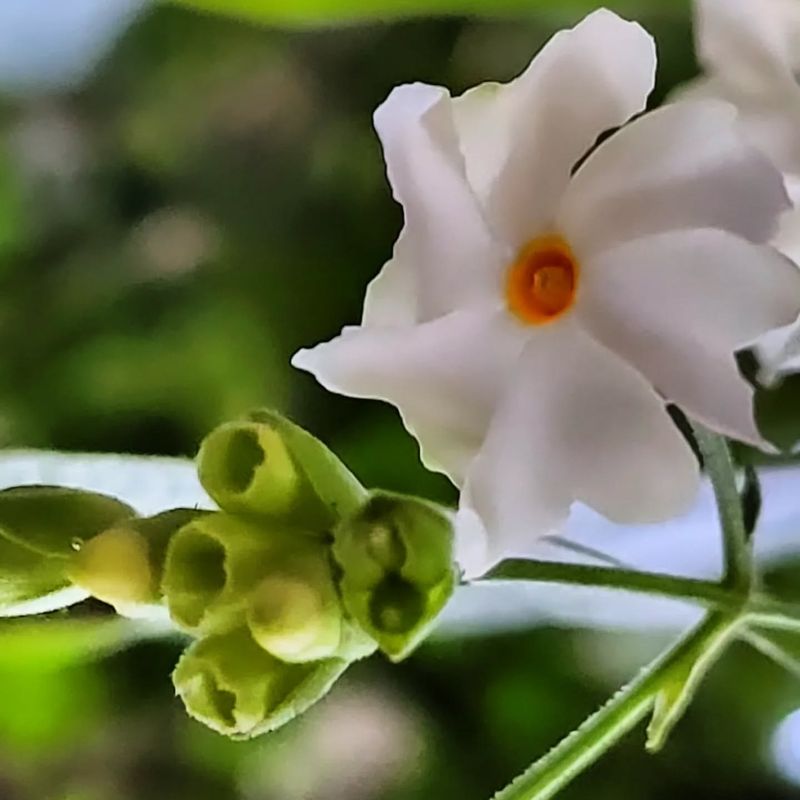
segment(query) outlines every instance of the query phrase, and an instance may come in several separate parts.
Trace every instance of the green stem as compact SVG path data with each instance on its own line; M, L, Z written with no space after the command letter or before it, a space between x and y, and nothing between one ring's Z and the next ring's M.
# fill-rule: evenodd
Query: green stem
M735 469L730 450L724 437L710 431L698 424L693 424L693 430L704 460L706 470L714 490L723 537L724 567L724 581L727 585L747 591L753 581L752 555L744 522L741 499L736 484Z
M743 633L743 638L757 650L765 656L785 669L795 677L800 679L800 660L790 653L767 635L762 634L752 630L748 630Z
M497 794L493 800L548 800L599 758L644 718L653 705L657 692L679 662L686 658L691 658L718 640L722 629L728 630L737 621L729 616L711 615L641 672L639 676L617 693L612 699L571 734L506 788Z
M771 629L800 633L800 615L795 611L790 612L786 611L764 612L754 611L748 614L748 621L755 626Z
M579 564L519 559L512 559L503 562L479 580L484 581L517 580L611 588L697 602L717 608L728 609L740 607L744 603L743 596L715 582L690 578L618 568Z

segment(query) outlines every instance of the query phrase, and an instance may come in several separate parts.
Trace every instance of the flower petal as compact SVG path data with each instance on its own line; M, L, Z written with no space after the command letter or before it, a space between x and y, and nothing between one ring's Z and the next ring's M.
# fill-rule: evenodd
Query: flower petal
M790 80L797 63L794 46L800 33L800 8L795 0L695 0L695 27L698 58L711 71L719 74L724 80L749 93L755 95L774 86L776 82Z
M759 364L758 380L765 386L774 387L785 377L800 372L800 318L788 325L769 331L757 340L753 348Z
M800 62L800 4L793 0L695 0L695 28L698 57L710 77L708 88L718 96L732 102L740 110L743 129L751 141L771 158L779 169L785 173L800 174L800 138L796 135L800 122L800 94L795 75Z
M653 40L638 24L627 22L606 9L590 15L574 28L557 33L535 58L523 74L507 85L475 90L455 100L457 124L470 178L486 199L487 215L495 233L516 248L549 226L573 168L604 131L621 125L642 109L653 86L656 60Z
M396 88L375 112L374 123L383 145L388 174L395 196L404 208L405 226L395 246L395 260L414 270L415 295L417 303L417 318L422 321L432 319L462 306L478 302L499 286L499 266L507 261L507 253L495 243L487 227L478 203L467 180L453 121L451 98L444 88L412 83Z
M561 213L561 228L579 253L592 253L639 237L686 228L722 228L755 242L767 242L777 229L779 215L790 205L781 176L769 160L749 144L738 127L735 107L715 99L672 104L642 117L604 142L578 171L568 189Z
M679 404L687 413L723 433L757 444L763 444L752 415L752 389L738 372L733 352L768 330L791 322L800 312L800 270L773 249L756 246L720 230L688 230L643 238L602 253L584 267L583 292L577 310L582 323L603 343L633 365L669 399Z
M629 523L658 522L686 510L698 487L698 465L689 447L667 414L663 401L641 375L575 325L557 323L537 333L526 346L509 391L497 411L484 444L469 471L461 502L462 508L477 513L488 534L488 562L529 553L537 540L564 523L573 500L583 501L615 521Z
M457 484L462 481L466 466L482 442L498 397L524 345L528 331L510 318L505 310L481 308L458 311L430 322L410 327L346 328L340 337L309 350L301 350L292 358L293 365L310 372L329 390L349 396L385 400L398 408L407 428L420 442L423 460L430 468L444 472Z
M396 257L386 263L378 274L367 287L362 316L362 325L372 327L387 327L413 325L418 321L418 297L416 276L414 266Z

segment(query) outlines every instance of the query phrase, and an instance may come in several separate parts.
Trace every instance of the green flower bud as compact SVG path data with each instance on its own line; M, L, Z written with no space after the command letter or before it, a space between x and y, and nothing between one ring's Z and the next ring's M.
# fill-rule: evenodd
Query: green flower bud
M401 660L423 639L454 590L458 576L453 556L454 539L452 525L446 513L432 504L418 499L374 491L361 509L337 528L333 548L334 556L342 571L340 589L346 609L392 660Z
M114 526L85 542L72 557L68 575L73 583L97 598L112 605L121 615L132 617L150 616L157 611L151 607L161 599L160 586L168 542L175 532L206 512L186 509L174 509L149 518L129 519Z
M167 549L161 586L171 616L175 623L191 633L208 633L224 631L242 624L254 590L274 571L276 565L285 564L288 558L300 560L317 558L324 545L320 540L299 530L251 517L236 516L222 512L212 512L196 519L179 530L172 538Z
M352 512L364 500L364 490L342 463L319 441L278 414L266 411L254 412L248 421L228 423L217 428L202 443L198 459L198 471L201 482L210 495L223 509L233 512L259 514L288 521L323 533L329 530L342 514Z
M27 613L37 608L43 611L77 602L87 595L79 589L71 588L68 569L75 548L84 540L134 513L130 507L114 499L93 493L47 486L22 486L0 491L0 616Z
M321 547L318 552L303 559L291 559L283 565L274 565L251 595L247 612L247 622L254 639L262 647L276 657L284 661L298 663L333 657L337 654L342 638L343 614L326 553Z
M331 659L305 664L288 664L272 656L255 643L247 629L239 629L228 633L198 640L184 653L173 674L174 685L190 716L220 733L233 738L249 738L278 728L304 711L328 692L332 685L348 666L348 662L341 659Z

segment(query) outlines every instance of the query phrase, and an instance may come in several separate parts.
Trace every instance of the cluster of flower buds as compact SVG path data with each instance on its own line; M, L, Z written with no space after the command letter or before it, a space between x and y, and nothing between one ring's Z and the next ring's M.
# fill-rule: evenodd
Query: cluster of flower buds
M0 599L18 602L41 596L43 579L47 593L72 588L111 604L122 615L134 618L164 616L193 639L174 672L174 684L190 715L230 737L249 737L275 729L319 699L351 663L380 649L395 661L408 654L427 632L453 591L458 575L453 558L453 530L448 512L419 499L366 490L322 443L278 414L260 411L241 421L222 424L203 441L198 458L199 481L220 510L174 509L145 519L114 499L71 490L30 487L0 492L0 530L4 546L20 551L13 556L3 553L2 566L17 594ZM35 553L38 539L59 541L60 553ZM30 568L35 559L53 564L50 572ZM32 575L40 584L24 586ZM56 533L48 538L48 523Z

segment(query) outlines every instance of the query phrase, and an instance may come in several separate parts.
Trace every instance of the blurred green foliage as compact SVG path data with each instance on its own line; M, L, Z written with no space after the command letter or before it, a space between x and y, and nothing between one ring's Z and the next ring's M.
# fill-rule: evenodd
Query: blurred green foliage
M498 19L424 19L310 29L272 29L164 5L141 16L87 83L71 92L0 97L0 444L190 456L211 427L261 405L277 406L328 443L367 485L450 500L454 493L445 480L421 469L414 443L389 407L334 397L288 366L289 355L357 320L365 286L388 257L402 219L386 184L370 113L395 84L416 79L447 84L457 92L478 81L515 76L555 27L576 20L589 1L484 0L480 6ZM230 743L186 719L168 679L181 647L170 641L146 642L116 652L131 636L94 604L44 621L0 623L0 799L5 800L403 800L484 800L593 710L661 644L649 638L538 630L427 644L406 663L391 667L378 657L358 665L318 708L275 735L244 744ZM767 744L777 722L800 704L800 694L790 678L742 647L718 668L659 759L644 755L641 731L563 794L564 800L672 800L675 796L746 800L796 797L770 770ZM342 17L478 10L478 0L358 2L209 2L220 9L257 12L267 22L308 21L336 9ZM694 72L686 2L629 0L610 4L643 19L660 41L662 69L657 98Z
M548 14L555 9L572 13L586 13L598 7L594 0L170 0L177 3L203 10L271 24L315 24L358 20L385 19L395 17L461 15L471 14L493 16ZM688 5L684 0L650 0L649 5L671 14L685 13ZM644 5L640 0L612 0L605 5L621 13L637 11Z

